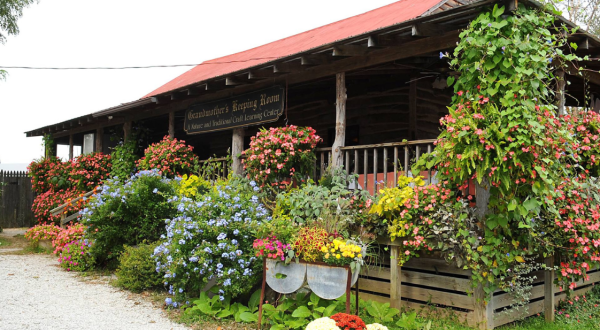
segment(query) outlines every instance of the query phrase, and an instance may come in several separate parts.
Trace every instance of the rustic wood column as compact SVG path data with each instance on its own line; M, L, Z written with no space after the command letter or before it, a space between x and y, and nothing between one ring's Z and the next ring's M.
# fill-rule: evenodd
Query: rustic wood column
M170 138L174 138L175 136L175 115L174 111L170 111L172 112L169 112L169 120L168 133Z
M343 151L340 149L345 146L346 115L346 103L347 97L345 79L345 73L344 72L336 74L336 133L334 142L332 148L332 155L331 164L332 168L338 168L344 165L343 162Z
M416 78L411 78L410 86L409 91L409 137L412 141L418 139L417 128L417 83Z
M126 143L129 141L131 133L131 129L132 125L131 121L128 121L123 124L124 143Z
M231 151L232 159L232 170L233 174L238 175L243 175L243 166L240 156L243 151L244 137L244 128L233 128L232 145Z
M493 299L493 295L486 296L485 292L480 284L474 291L472 298L475 300L474 317L479 329L484 330L490 329L494 329L494 316ZM489 302L486 303L485 298L489 298Z
M476 178L474 181L475 185L476 203L476 208L475 213L478 219L482 219L488 212L488 207L490 196L490 185L488 179L484 176L481 183L478 182Z
M72 160L74 155L73 152L74 143L73 140L73 136L71 133L69 136L69 160Z
M393 308L400 309L401 305L401 282L402 284L401 275L401 266L399 266L399 256L401 252L400 249L402 248L399 246L391 246L390 253L390 306Z
M95 136L95 151L98 152L102 152L103 150L103 133L104 129L101 127L102 128L97 128Z
M566 114L565 105L565 87L566 83L565 78L565 72L562 70L558 70L556 74L557 78L556 94L557 104L557 111L558 115L564 115Z
M554 298L555 294L555 287L554 285L555 273L554 269L550 270L546 270L544 273L545 276L544 281L544 308L545 320L548 322L555 322L555 302ZM555 257L551 256L545 259L546 267L554 268L554 258Z

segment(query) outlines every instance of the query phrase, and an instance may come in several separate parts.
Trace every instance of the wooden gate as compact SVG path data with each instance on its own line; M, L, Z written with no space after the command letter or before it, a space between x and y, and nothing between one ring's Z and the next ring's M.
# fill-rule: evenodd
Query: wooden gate
M35 221L32 211L33 193L31 183L31 179L25 171L20 172L16 171L0 171L0 227L7 228L30 227L34 225Z

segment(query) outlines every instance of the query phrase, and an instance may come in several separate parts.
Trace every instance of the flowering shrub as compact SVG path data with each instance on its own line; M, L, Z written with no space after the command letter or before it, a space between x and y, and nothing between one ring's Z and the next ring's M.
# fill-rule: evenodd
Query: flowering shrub
M330 317L333 319L338 327L343 330L362 330L366 328L365 324L361 318L357 316L344 313L338 313Z
M144 152L144 156L137 163L138 168L142 170L152 170L156 169L158 173L170 178L186 174L190 174L194 172L198 164L198 158L193 152L193 147L185 144L185 141L172 138L165 136L162 141L150 145Z
M28 172L31 177L32 187L35 192L39 194L46 192L54 188L54 186L51 181L55 172L55 167L62 167L63 164L59 158L51 156L53 157L47 157L32 161L27 168Z
M307 325L306 330L340 330L340 328L336 325L336 321L328 317L323 317L314 320Z
M135 173L136 162L139 160L138 151L138 145L136 139L132 137L125 143L121 142L115 147L113 149L111 153L111 159L112 163L110 175L111 178L123 181L127 180L131 175Z
M388 327L385 326L381 324L377 323L372 323L374 324L367 324L366 326L366 330L388 330Z
M93 255L89 251L90 245L87 240L80 239L67 243L64 247L64 249L60 252L58 260L61 267L69 271L84 271L88 270L92 268L94 264L94 259Z
M574 138L573 148L578 152L572 156L577 157L580 166L590 175L596 177L600 177L600 147L600 114L591 111L585 112L582 111L571 114L565 116L561 116L561 124L565 125L569 132Z
M99 264L106 264L110 267L114 267L119 254L123 249L123 245L137 245L145 241L157 241L164 232L164 220L176 212L173 204L167 201L174 195L175 190L173 181L164 177L156 170L138 172L123 184L119 181L108 179L102 187L102 191L92 196L88 206L81 211L82 218L81 222L87 226L86 236L93 243L90 250Z
M348 265L358 263L362 264L362 247L350 241L345 241L339 238L334 240L330 243L325 244L321 247L321 251L323 254L323 261L328 264L335 265Z
M225 299L225 294L234 297L249 291L256 282L263 264L258 262L252 251L252 245L255 238L252 234L262 222L271 220L265 207L259 201L250 185L237 179L231 179L228 181L218 182L216 187L196 201L186 197L173 197L172 201L176 206L178 213L174 218L166 220L167 233L163 236L164 242L156 248L154 253L157 271L165 271L165 285L170 285L169 293L175 296L166 300L167 305L176 307L188 297L196 295L211 280L220 287L219 293L220 299Z
M91 153L82 155L68 162L69 163L68 180L73 188L74 187L80 191L89 191L99 185L108 178L111 168L111 156L100 153Z
M51 224L47 224L43 224L37 225L27 230L24 236L28 240L35 244L41 240L54 240L61 230L61 228L55 225Z
M211 187L211 183L203 178L196 175L191 175L189 176L186 174L182 176L178 186L177 187L177 196L183 196L193 198L204 194L209 191Z
M85 226L81 224L75 224L71 225L64 229L61 229L53 241L52 244L55 249L53 253L56 255L59 255L69 243L83 239L85 234Z
M295 256L308 262L321 261L321 247L325 245L328 239L328 233L324 229L316 227L302 227L299 232L298 238L294 243Z
M256 252L256 257L264 257L283 261L290 262L294 255L294 253L290 244L284 244L280 241L274 236L272 237L262 238L256 239L253 243L253 247Z
M284 188L293 182L285 179L298 176L301 181L312 172L316 159L314 149L322 139L315 134L315 130L309 127L299 127L292 125L290 126L266 129L261 130L256 136L251 138L250 148L243 152L246 157L243 161L248 176L257 182L261 187L266 186L278 188Z
M34 216L38 221L40 223L51 222L58 224L62 214L52 215L49 211L68 202L69 201L78 197L84 193L74 188L69 189L59 190L58 191L50 190L40 194L35 197L32 204L32 211ZM80 208L86 201L81 199L80 202L70 205L65 208L64 212L71 213L80 209Z

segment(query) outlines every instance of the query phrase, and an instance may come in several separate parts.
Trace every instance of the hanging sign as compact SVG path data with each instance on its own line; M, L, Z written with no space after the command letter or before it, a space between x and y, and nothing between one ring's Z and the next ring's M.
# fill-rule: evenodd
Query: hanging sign
M264 123L277 121L284 111L284 88L277 86L230 98L208 103L194 104L186 111L184 129L187 134L197 134L230 129L240 127L256 125Z

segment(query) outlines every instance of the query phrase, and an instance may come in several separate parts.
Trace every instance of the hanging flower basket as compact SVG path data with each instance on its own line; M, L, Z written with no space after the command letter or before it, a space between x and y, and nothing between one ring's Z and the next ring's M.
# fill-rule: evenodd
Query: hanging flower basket
M332 266L319 263L306 263L307 271L307 281L311 291L321 298L326 299L337 299L346 293L348 282L348 272L351 268L336 266ZM360 271L357 269L352 275L351 286L355 285Z

